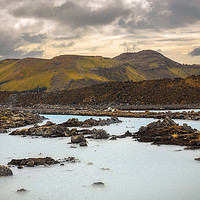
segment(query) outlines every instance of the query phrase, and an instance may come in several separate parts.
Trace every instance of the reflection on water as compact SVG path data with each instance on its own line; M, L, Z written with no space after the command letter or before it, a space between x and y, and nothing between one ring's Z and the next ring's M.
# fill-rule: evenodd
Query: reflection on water
M7 134L0 134L0 156L1 164L5 164L13 158L41 157L50 156L56 159L72 156L79 158L81 162L66 164L63 166L57 165L49 167L43 167L25 168L20 170L15 167L13 169L14 177L6 177L0 178L0 199L4 200L40 200L61 200L66 199L73 200L77 199L86 200L100 200L105 199L112 200L169 200L173 199L178 200L198 200L200 193L199 189L200 181L200 163L194 160L195 157L200 157L200 151L174 151L184 147L172 146L156 146L145 143L139 143L129 138L114 141L108 140L88 140L88 147L84 147L70 148L70 144L66 144L70 141L70 138L37 138L14 136L10 136ZM121 118L123 123L97 128L103 128L111 134L122 134L128 130L132 132L137 131L141 125L146 125L155 119L143 119ZM58 116L48 115L49 120L57 123L61 123L72 117L84 120L91 117L79 116ZM106 186L100 188L91 186L92 182L104 182ZM196 128L200 129L200 124L196 121L188 121L186 122ZM16 189L27 188L27 193L20 194L16 193ZM180 120L175 120L181 124L186 121ZM102 168L108 168L111 170L102 170Z

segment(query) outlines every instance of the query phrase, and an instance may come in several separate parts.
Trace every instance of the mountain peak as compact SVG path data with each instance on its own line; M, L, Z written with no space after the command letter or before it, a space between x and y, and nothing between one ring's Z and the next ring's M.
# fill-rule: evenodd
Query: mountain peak
M128 59L130 59L142 56L143 57L153 56L156 57L154 56L159 57L165 57L162 54L156 51L152 50L141 50L143 51L135 52L129 52L123 53L118 56L117 56L113 58L121 61Z

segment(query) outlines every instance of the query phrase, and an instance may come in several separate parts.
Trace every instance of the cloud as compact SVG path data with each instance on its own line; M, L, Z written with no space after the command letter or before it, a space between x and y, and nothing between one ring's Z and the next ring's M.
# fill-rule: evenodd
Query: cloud
M66 47L70 47L74 46L75 42L71 42L67 44Z
M192 51L188 53L189 55L193 57L196 56L200 56L200 47L199 47L197 48L196 48Z
M25 41L21 39L23 38L16 34L12 34L12 35L4 31L0 31L0 57L1 59L10 58L16 58L31 57L35 57L39 56L40 57L43 55L44 51L40 50L36 50L28 51L28 52L19 48L26 45L26 41ZM33 38L30 38L31 41L32 43L37 41L36 38L33 40L31 40Z
M1 9L0 18L0 54L1 58L8 57L22 57L25 55L31 55L51 57L55 55L64 53L91 54L90 48L96 51L92 53L108 56L113 56L123 49L133 51L145 48L156 49L162 49L163 52L170 52L171 55L182 54L184 59L187 52L187 48L194 46L199 39L198 35L200 26L200 0L110 0L48 0L1 0L0 9ZM198 58L189 54L187 56L190 60ZM109 48L109 41L113 46ZM74 46L76 43L76 48L69 48ZM177 31L180 35L176 37ZM184 37L181 36L184 31Z
M20 18L24 17L25 18L34 18L50 20L70 26L73 28L76 28L90 26L102 26L110 24L114 22L119 18L125 23L130 23L133 19L135 24L139 23L141 21L145 18L145 13L150 12L151 8L151 3L146 0L140 0L142 1L134 0L130 1L124 0L110 0L94 1L96 0L90 1L83 0L73 1L69 0L60 5L56 6L47 1L44 0L39 3L35 3L32 1L27 1L9 11L15 17Z
M182 38L175 37L175 38L160 39L159 39L155 41L164 42L184 42L196 40L195 38L182 37Z
M170 28L186 26L187 25L200 21L200 11L199 13L200 8L200 4L199 0L190 0L192 1L184 0L168 0L167 3L162 3L165 1L159 1L158 5L156 2L155 12L158 8L158 10L165 10L169 12L169 16L162 15L162 13L159 15L161 20L159 21L162 22L164 27L166 24L166 28ZM162 23L159 23L159 24L160 25Z
M52 47L55 48L64 48L68 46L64 43L60 43L62 44L53 44Z
M32 18L44 20L50 20L64 25L69 26L73 29L90 26L96 27L99 26L104 26L112 24L131 31L135 29L165 29L184 26L200 21L200 4L199 0L165 0L167 1L159 0L106 0L97 1L93 0L79 0L75 1L69 0L63 2L59 4L55 4L48 0L41 0L40 3L28 0L9 10L10 14L18 18Z
M29 52L24 54L23 57L42 57L42 56L44 52L43 50L33 50Z
M7 57L18 58L22 53L22 51L21 50L17 50L17 48L21 45L20 40L20 39L11 36L7 33L3 31L0 31L0 54L1 58L9 58Z
M58 40L71 40L80 38L80 35L74 35L76 36L71 36L57 37L57 36L53 39Z
M168 29L181 27L189 25L200 21L200 4L199 0L193 0L189 1L185 0L169 0L165 1L159 0L151 0L151 4L149 5L149 9L147 10L143 9L142 11L143 6L137 6L137 11L139 10L139 12L135 12L135 10L131 15L129 20L127 20L127 16L123 16L119 18L118 25L121 27L126 28L130 31L134 30L135 29L149 29L153 30L162 29Z
M70 47L74 46L75 42L71 41L73 42L67 43L69 44L64 43L58 44L53 44L52 47L55 48L63 48Z
M31 35L27 33L23 34L21 37L26 41L32 43L39 43L43 41L47 38L46 34L41 34Z
M136 45L137 47L136 43L132 42L125 42L119 45L119 46L124 48L124 51L127 52L133 52L137 49Z

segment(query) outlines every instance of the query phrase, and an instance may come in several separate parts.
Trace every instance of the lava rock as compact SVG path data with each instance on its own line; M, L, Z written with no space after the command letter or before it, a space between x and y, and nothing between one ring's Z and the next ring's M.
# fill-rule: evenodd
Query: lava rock
M27 192L27 190L23 188L21 189L19 189L15 192L22 193Z
M81 142L79 145L82 147L88 146L86 142Z
M94 186L104 186L106 185L102 182L95 182L91 185Z
M59 162L50 157L46 157L44 158L35 158L19 159L13 159L7 164L10 165L25 166L32 167L40 165L51 165L59 163Z
M93 138L96 139L108 139L109 135L108 134L105 130L101 129L93 129Z
M81 135L77 135L75 136L71 136L71 143L77 143L86 142L86 139Z
M13 173L11 169L3 165L0 165L0 176L9 176L13 175Z
M115 136L113 136L109 139L112 140L117 140L117 137Z
M47 121L45 125L46 126L51 126L56 124L50 121Z
M200 132L195 129L192 128L186 124L183 124L183 127L178 124L177 124L171 119L167 116L164 120L160 120L150 123L145 127L141 127L138 132L134 133L133 138L137 139L140 142L152 142L152 144L161 145L161 144L172 145L177 145L194 147L198 146L199 149L200 142L199 140L200 136Z

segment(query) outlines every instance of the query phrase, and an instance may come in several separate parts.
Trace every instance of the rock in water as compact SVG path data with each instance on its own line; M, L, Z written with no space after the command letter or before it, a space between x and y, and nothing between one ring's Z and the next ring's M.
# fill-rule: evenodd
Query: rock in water
M32 167L40 165L47 165L58 164L59 162L50 157L46 157L44 158L35 158L19 159L13 159L7 164L9 165L24 166Z
M93 138L96 139L108 139L108 137L109 137L107 132L105 130L101 129L93 129Z
M200 132L195 129L192 128L186 124L183 124L183 126L181 126L168 117L167 116L164 120L160 120L150 123L146 126L145 127L141 127L138 132L134 133L133 138L136 138L138 141L143 142L152 142L152 144L161 145L159 144L176 145L187 146L199 148L200 141L199 140L200 136Z
M99 168L104 171L109 171L111 169L107 168Z
M104 186L106 185L102 182L95 182L91 185L94 186Z
M81 142L79 145L82 147L87 146L88 146L86 142Z
M18 189L17 192L20 193L27 192L27 190L23 188L22 189Z
M117 137L115 135L111 137L110 140L117 140Z
M88 162L87 165L93 165L93 163L92 162Z
M5 166L1 165L0 166L0 176L9 176L13 175L13 173L11 169Z
M75 135L77 136L72 136L71 139L71 143L79 143L86 142L86 140L83 136L79 135Z

